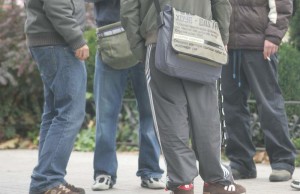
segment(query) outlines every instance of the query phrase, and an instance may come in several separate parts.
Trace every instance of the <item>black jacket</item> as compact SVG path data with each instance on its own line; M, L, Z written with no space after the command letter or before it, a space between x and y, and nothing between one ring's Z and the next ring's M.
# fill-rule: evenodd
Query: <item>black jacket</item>
M94 3L94 10L95 20L98 27L106 25L120 21L120 0L86 0L84 1Z

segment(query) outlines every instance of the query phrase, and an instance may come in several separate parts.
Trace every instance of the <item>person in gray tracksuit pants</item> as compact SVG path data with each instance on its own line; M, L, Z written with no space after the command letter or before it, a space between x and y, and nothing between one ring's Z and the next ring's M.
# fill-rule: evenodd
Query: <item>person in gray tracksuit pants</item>
M155 47L157 39L157 26L156 22L157 16L155 7L152 0L121 0L121 21L127 35L132 51L138 59L145 62L145 70L146 78L155 127L166 163L168 180L167 185L167 189L172 190L172 194L193 194L193 184L194 178L200 175L205 182L203 189L203 193L208 194L241 194L246 192L244 188L240 185L235 184L232 178L231 171L221 164L221 135L218 105L217 84L211 84L205 85L166 75L155 68ZM179 10L193 14L209 19L213 18L218 21L224 44L226 45L228 41L228 30L231 11L231 6L227 0L158 0L162 8L166 4L173 6ZM190 147L190 139L192 143L192 147ZM198 169L196 162L199 162Z

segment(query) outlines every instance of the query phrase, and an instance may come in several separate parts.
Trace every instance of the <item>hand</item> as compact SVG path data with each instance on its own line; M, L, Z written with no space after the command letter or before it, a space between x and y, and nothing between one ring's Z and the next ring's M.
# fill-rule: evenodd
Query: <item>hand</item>
M228 52L228 48L227 45L224 45L224 48L226 52Z
M89 56L89 47L86 45L82 46L82 47L77 49L75 52L75 56L80 60L84 60L88 58Z
M264 45L264 52L263 50L264 59L266 59L270 58L270 56L278 51L278 45L275 44L267 40L265 40Z

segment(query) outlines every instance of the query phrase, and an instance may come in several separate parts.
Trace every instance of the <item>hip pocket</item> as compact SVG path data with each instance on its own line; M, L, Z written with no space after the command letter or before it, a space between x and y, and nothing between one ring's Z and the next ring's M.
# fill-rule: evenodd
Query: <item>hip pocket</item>
M57 72L58 66L57 60L55 56L55 51L53 46L48 46L50 47L36 47L30 48L30 53L31 51L32 56L38 67L40 74L42 78L48 78L46 79L53 78Z

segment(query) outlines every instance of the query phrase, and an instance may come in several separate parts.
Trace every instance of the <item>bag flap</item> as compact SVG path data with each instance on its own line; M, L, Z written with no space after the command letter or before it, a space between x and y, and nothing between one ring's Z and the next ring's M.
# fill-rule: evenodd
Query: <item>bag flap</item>
M211 64L220 65L226 64L228 59L227 53L223 44L222 38L219 30L217 22L213 20L208 20L200 17L196 15L191 15L191 14L179 11L173 8L173 21L172 42L172 47L176 52L192 57L211 61Z
M121 24L120 20L119 22L114 23L107 25L97 28L97 32L96 32L98 37L104 37L113 35L118 34L125 31Z

